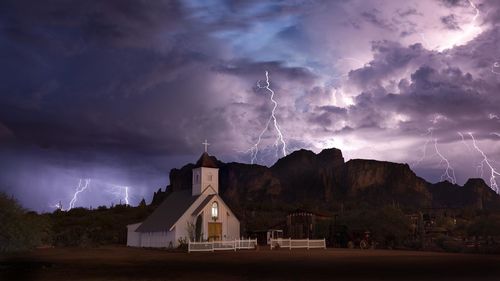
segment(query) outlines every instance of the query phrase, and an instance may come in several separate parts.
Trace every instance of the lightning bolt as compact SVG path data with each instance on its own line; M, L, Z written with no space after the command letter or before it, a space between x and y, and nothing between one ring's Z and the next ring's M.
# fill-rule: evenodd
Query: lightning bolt
M115 185L101 181L97 180L93 180L94 184L96 182L103 184L106 191L119 198L123 197L123 199L126 205L129 205L129 186L125 186ZM91 179L85 179L84 181L80 178L78 186L69 204L68 209L63 209L62 203L60 202L54 205L50 205L49 207L57 209L64 211L68 211L75 207L75 204L78 198L78 195L87 189L90 185Z
M456 179L454 170L451 166L447 158L446 158L442 155L438 149L437 144L437 139L434 139L434 145L436 153L441 159L441 164L442 162L446 163L446 168L444 172L441 176L441 181L445 180L443 179L448 179L450 180L452 184L456 184Z
M465 140L464 135L460 132L456 132L460 135L462 143L466 146L469 151L471 151L471 148L470 147Z
M121 198L123 195L123 199L126 205L129 205L129 196L128 192L129 190L129 186L125 186L112 184L104 182L101 183L106 186L105 188L109 190L108 192L119 198L120 198L120 203L122 199Z
M77 200L78 194L79 194L87 189L90 183L90 179L85 179L85 183L82 187L82 179L80 179L79 182L78 186L75 193L74 194L72 200L70 201L68 209L65 211L68 211L75 207L74 206Z
M63 207L61 202L58 203L54 205L49 205L50 208L54 208L59 210L63 210Z
M500 176L500 173L496 170L494 168L491 164L490 161L491 161L483 151L479 148L473 135L470 131L469 133L468 133L470 137L471 137L474 148L482 155L483 159L480 163L481 169L483 168L485 164L487 165L490 170L491 174L490 175L490 188L496 192L498 195L500 192L500 190L497 184L496 180L496 176Z
M434 147L436 154L440 159L440 164L444 162L446 166L445 170L441 176L441 181L446 180L444 179L451 181L451 183L456 184L456 178L454 170L447 158L439 151L437 144L437 138L433 138L433 127L427 129L427 133L423 135L427 137L427 138L423 146L422 155L416 162L412 164L413 167L417 166L426 158L427 150L427 146L432 139L434 143ZM437 117L432 122L437 124Z
M419 165L426 157L427 146L430 141L431 141L432 137L432 128L428 128L427 131L427 133L422 136L428 136L428 137L425 142L423 146L422 152L422 156L415 162L411 165L414 166L414 167Z
M480 13L480 11L479 10L471 0L468 1L470 5L473 9L475 9L476 14L475 15L472 20L472 24L474 24L478 17Z
M423 41L425 45L425 47L429 48L429 50L431 46L427 40L424 33L420 33L420 36Z
M270 94L270 99L273 104L273 108L270 116L264 128L259 135L257 141L249 150L251 154L251 163L253 164L255 161L259 150L258 149L264 134L268 129L272 121L276 131L278 135L275 144L278 148L280 141L282 146L282 153L285 157L287 153L286 144L275 114L278 104L274 98L275 92L270 88L269 75L268 71L266 69L265 73L266 77L266 81L264 86L260 86L260 81L257 82L257 87L261 89L266 89Z
M128 190L128 186L125 186L125 199L126 205L129 205Z

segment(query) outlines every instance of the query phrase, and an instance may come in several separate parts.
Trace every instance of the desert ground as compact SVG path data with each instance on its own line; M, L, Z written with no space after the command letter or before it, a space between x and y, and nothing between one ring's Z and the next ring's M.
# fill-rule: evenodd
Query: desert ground
M231 252L198 253L171 252L160 250L127 248L122 246L111 246L96 248L56 248L40 249L27 253L0 257L0 280L130 280L442 280L500 280L500 255L479 255L387 250L351 250L347 249L305 250L270 250L262 247L258 250Z

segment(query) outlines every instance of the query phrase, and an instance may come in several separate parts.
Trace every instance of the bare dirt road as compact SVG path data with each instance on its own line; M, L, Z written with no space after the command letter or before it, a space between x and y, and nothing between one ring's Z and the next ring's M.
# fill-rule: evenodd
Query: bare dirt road
M456 254L407 251L330 249L322 250L269 250L204 253L177 253L160 250L136 249L117 246L86 249L79 248L41 249L29 253L0 257L0 280L119 280L412 280L500 280L500 256L488 255Z

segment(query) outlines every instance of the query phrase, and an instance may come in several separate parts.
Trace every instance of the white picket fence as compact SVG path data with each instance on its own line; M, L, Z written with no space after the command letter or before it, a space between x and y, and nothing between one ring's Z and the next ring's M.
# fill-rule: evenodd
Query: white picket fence
M302 248L308 249L319 248L326 249L326 240L324 239L289 239L280 238L276 239L271 239L270 242L270 246L271 250L278 247L281 248L289 248L287 249Z
M218 241L212 241L198 242L188 241L188 252L209 252L225 250L232 250L234 251L242 249L255 249L257 246L257 239L245 239L247 240L242 239L242 240Z

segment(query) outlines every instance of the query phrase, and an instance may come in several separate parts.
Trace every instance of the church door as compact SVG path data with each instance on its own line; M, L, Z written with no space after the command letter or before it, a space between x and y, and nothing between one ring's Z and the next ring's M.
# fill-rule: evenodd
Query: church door
M217 241L222 239L222 223L215 223L209 222L208 225L208 237L209 241Z

